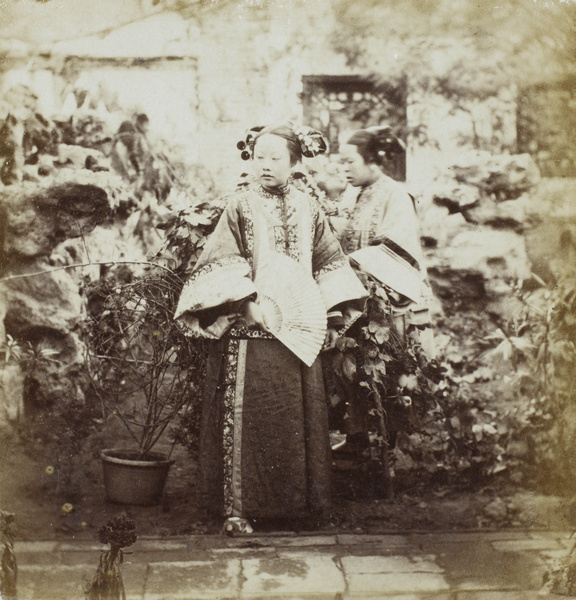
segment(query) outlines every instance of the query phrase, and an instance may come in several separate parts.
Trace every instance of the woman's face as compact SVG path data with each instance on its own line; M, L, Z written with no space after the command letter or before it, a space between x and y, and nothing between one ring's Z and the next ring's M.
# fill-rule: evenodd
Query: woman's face
M291 159L286 140L283 138L273 134L264 134L256 140L254 148L253 168L257 179L260 184L266 187L273 187L282 186L286 184L292 171Z
M348 182L355 187L363 187L371 184L379 177L380 173L378 167L373 164L366 164L362 156L358 153L357 146L352 144L343 144L340 149L341 161L344 167L344 173Z

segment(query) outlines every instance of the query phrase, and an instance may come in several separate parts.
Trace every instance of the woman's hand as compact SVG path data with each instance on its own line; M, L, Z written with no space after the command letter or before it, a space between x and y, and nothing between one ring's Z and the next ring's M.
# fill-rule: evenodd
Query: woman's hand
M334 348L338 337L338 333L335 328L329 327L327 330L324 343L323 350L329 350Z
M258 303L250 299L246 304L244 308L244 314L243 316L247 326L250 327L259 327L265 331L268 331L264 316L260 307Z
M240 316L237 312L232 314L220 315L210 326L206 327L206 331L214 336L218 339L222 337L231 327L238 319Z

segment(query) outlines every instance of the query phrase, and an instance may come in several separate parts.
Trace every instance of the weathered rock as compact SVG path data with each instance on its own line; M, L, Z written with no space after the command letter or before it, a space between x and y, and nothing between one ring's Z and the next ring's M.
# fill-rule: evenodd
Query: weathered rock
M427 253L428 274L433 291L440 299L446 311L478 309L487 311L505 318L512 318L517 314L520 307L508 282L518 278L523 279L530 275L531 267L524 244L524 237L512 231L481 228L474 230L468 229L455 236L449 245L432 250Z
M447 209L449 215L461 214L464 220L469 223L478 224L500 229L511 229L515 231L522 231L530 220L529 211L529 203L527 195L523 195L517 199L499 201L490 193L476 186L452 182L445 183L434 186L431 191L433 205Z
M3 91L2 98L3 109L8 113L13 114L22 121L32 116L37 108L38 96L27 86L19 83L12 86L7 90Z
M422 241L425 248L441 248L449 245L452 239L460 232L467 229L469 226L461 212L449 214L447 208L430 203L423 209L418 211ZM429 260L427 264L433 264Z
M83 304L80 297L78 286L66 271L60 270L3 282L1 292L7 300L7 310L4 322L7 330L14 333L18 333L45 328L65 332L77 326L83 313ZM39 272L51 269L50 265L40 262L27 266L33 272Z
M460 269L456 270L449 267L433 266L428 269L428 275L433 292L441 300L443 308L449 313L453 311L462 309L466 310L476 307L484 306L487 301L484 278L480 272L473 270Z
M80 237L90 232L97 225L106 221L111 215L111 200L107 189L102 184L104 173L94 173L87 171L90 175L82 178L87 182L70 181L61 184L56 178L51 178L53 185L26 184L17 187L9 186L0 191L0 200L6 207L6 222L4 251L8 256L13 255L27 257L48 256L56 245L68 238Z
M27 331L27 339L35 349L37 355L27 373L24 382L24 413L30 414L44 407L48 407L66 400L84 402L84 391L87 387L87 378L83 353L84 346L76 333L72 332L63 332L46 328Z
M0 395L1 404L5 407L0 422L17 418L23 414L29 414L43 406L49 406L60 399L64 393L69 397L72 393L76 400L83 401L83 391L86 387L83 352L83 346L76 331L84 314L84 302L80 294L79 287L71 273L63 270L56 270L44 261L36 260L21 266L27 277L6 280L1 284L0 295L5 301L5 314L3 325L20 343L33 349L32 355L25 354L22 374L19 367L3 374L4 379L9 378L11 388Z
M528 277L531 271L530 264L526 251L524 237L512 231L482 228L460 232L452 241L450 246L438 251L436 258L438 262L446 267L459 271L474 271L482 274L485 280L493 278L511 279Z
M479 151L463 154L458 162L451 166L449 170L456 181L476 186L500 200L514 199L537 184L540 178L539 170L532 158L529 154L509 155L496 155Z
M100 165L108 162L103 153L96 149L83 147L78 145L58 144L58 161L62 164L69 164L79 169L84 168L86 163L86 158L90 156L94 157Z
M466 210L471 208L479 202L481 197L481 193L476 186L449 181L435 186L431 189L432 200L435 205L443 207L447 209L450 215L458 213L462 213Z
M4 279L0 286L2 328L0 342L6 340L6 331L32 352L26 352L24 362L1 374L6 390L0 392L0 423L26 416L67 399L82 402L87 386L83 344L79 336L79 327L86 312L80 286L89 270L82 268L60 269L73 264L102 260L145 260L150 229L154 229L149 216L147 221L142 220L143 210L133 211L136 205L130 192L120 177L115 173L85 169L86 157L94 156L100 165L104 157L93 149L60 146L60 162L70 166L62 168L48 154L40 156L37 164L26 165L25 182L0 188L1 229L4 235L0 255ZM99 277L99 266L92 268L92 276ZM101 233L91 239L95 230ZM40 177L39 166L45 174ZM125 210L115 212L121 205Z
M529 225L531 220L527 211L527 198L524 196L514 200L507 200L499 202L495 201L491 195L483 195L477 204L468 208L463 211L463 215L467 221L473 223L491 227L497 229L508 229L518 232L522 232Z

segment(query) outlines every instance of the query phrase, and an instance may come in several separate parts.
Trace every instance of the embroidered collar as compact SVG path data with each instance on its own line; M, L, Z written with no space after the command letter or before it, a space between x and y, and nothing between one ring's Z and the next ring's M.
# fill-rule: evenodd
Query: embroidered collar
M290 187L287 183L283 186L271 187L270 188L262 186L261 185L261 189L265 195L277 197L279 196L281 197L286 196L289 191Z

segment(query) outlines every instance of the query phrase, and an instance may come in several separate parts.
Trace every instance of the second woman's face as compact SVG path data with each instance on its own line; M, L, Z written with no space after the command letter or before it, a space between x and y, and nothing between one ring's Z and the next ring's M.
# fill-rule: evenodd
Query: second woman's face
M266 187L273 187L282 186L286 184L292 171L291 159L286 140L279 136L272 134L264 134L256 140L254 148L253 168L258 181L262 185Z
M358 152L356 145L348 144L343 144L340 149L341 161L344 167L344 172L347 180L353 187L363 187L371 184L378 178L379 174L378 169L373 165L367 165L363 158Z

